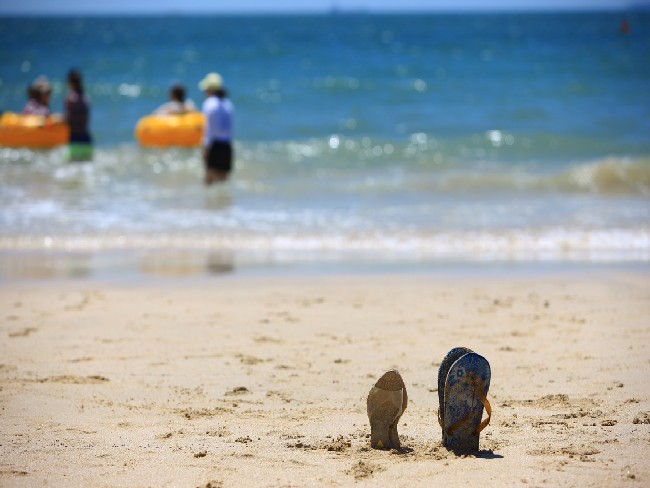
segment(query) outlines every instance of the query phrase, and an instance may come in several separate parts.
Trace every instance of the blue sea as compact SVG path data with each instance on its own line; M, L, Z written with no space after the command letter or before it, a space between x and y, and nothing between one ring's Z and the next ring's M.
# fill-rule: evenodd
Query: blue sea
M0 18L0 110L21 111L29 82L43 74L54 82L52 109L62 111L66 72L73 66L82 70L92 106L92 132L97 145L92 163L68 163L65 147L47 151L0 148L0 275L5 277L69 273L83 276L124 263L144 271L217 272L259 265L279 266L306 263L400 263L413 266L436 263L628 263L646 265L650 260L650 12L619 11L598 13L408 14L325 14L319 15ZM197 83L210 70L222 74L235 107L235 169L231 181L218 187L203 187L200 149L145 149L138 146L133 133L136 122L165 101L170 83L181 80L197 105L203 100ZM618 27L625 18L631 27L625 36Z

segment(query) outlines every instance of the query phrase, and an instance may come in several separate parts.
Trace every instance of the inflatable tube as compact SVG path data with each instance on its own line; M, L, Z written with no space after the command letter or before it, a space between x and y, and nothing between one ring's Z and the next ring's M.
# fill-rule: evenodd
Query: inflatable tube
M0 146L17 147L49 148L67 144L69 137L69 127L58 117L48 117L37 115L23 115L9 112L3 114L0 118Z
M200 145L203 134L204 122L204 114L197 112L180 115L153 115L142 117L138 122L135 129L135 136L141 146L148 147L157 147L178 146L191 147Z

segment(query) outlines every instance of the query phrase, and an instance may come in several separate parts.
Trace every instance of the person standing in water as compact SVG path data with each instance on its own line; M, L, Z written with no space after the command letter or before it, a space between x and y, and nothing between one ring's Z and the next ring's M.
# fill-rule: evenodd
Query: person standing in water
M228 98L227 93L223 86L223 78L217 73L211 72L199 83L199 87L205 94L205 99L202 106L202 111L205 116L205 125L203 139L203 158L205 166L205 184L210 185L216 182L223 182L228 178L232 170L233 155L232 140L232 123L234 108L233 104Z
M69 147L70 161L87 161L92 159L92 138L89 132L90 112L90 106L89 101L84 92L82 76L79 70L73 69L69 71L67 78L68 92L64 101L64 119L70 128Z

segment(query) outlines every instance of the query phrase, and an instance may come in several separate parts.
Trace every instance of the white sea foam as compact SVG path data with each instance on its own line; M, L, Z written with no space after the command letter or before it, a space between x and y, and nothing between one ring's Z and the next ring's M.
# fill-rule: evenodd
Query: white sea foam
M378 261L402 260L407 261L424 261L445 259L519 261L574 261L650 262L650 228L638 229L618 229L583 231L559 229L534 231L480 232L441 232L430 234L415 233L398 235L374 234L330 234L326 233L298 234L294 233L274 234L239 232L217 235L195 233L181 234L156 234L82 235L70 236L54 235L32 236L18 235L0 237L0 252L62 251L76 253L130 251L187 251L244 253L263 255L281 255L288 261L293 254L296 260L305 255L325 259L346 259L357 256L370 257Z

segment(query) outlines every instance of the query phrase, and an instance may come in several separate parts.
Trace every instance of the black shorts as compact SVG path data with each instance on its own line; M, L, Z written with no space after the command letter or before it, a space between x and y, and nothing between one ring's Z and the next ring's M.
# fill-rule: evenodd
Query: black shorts
M233 152L231 143L218 141L213 141L209 147L206 163L207 168L210 169L221 172L229 173L232 169Z
M71 143L92 144L92 138L90 134L86 132L87 133L71 133L69 138L69 142Z

